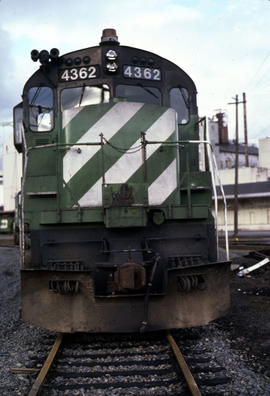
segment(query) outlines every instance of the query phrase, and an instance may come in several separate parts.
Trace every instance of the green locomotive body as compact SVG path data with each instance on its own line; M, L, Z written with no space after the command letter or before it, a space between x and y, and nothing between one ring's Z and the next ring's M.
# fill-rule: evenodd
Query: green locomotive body
M210 171L200 171L198 145L198 120L195 84L185 72L167 60L147 51L119 45L115 31L106 29L99 46L76 51L60 57L54 48L51 53L32 51L32 60L40 60L42 66L27 82L23 91L23 102L14 108L14 140L17 150L23 154L23 172L20 231L22 295L22 319L50 330L65 332L124 332L187 327L205 324L223 314L229 306L229 261L217 262L215 225L211 212L212 199Z

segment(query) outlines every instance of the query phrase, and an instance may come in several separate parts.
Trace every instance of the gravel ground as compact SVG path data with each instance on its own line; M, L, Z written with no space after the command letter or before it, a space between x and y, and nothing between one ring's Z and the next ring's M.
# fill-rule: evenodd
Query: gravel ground
M208 326L198 329L208 352L213 354L217 363L227 367L227 375L232 378L232 382L223 386L224 391L227 396L270 396L270 312L269 308L270 298L270 266L267 266L248 278L240 278L232 273L232 308L227 315ZM26 395L34 378L31 374L13 374L10 369L24 367L39 368L56 336L48 332L22 322L19 317L19 253L17 247L6 247L0 246L0 253L0 379L0 396ZM242 252L234 255L234 262L248 265L253 263L251 258L242 259Z

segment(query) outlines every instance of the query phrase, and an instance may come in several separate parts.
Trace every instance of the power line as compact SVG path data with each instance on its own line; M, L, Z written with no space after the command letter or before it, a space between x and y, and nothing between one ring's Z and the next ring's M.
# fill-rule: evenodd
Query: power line
M0 122L0 126L4 127L7 126L12 126L13 124L13 122L9 121L5 122Z
M253 82L253 81L262 68L266 62L270 55L270 51L269 51L257 69L247 85L247 86L251 86ZM264 76L265 74L265 72L259 81L255 86L255 88Z

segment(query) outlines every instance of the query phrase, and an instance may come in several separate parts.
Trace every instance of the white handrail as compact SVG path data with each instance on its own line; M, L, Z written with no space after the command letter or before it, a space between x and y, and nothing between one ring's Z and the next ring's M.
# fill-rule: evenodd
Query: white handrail
M212 155L215 167L216 174L221 192L224 204L224 216L225 236L225 243L226 253L226 257L228 261L230 260L229 253L229 248L228 229L228 224L227 207L226 198L221 180L219 171L217 165L216 159L212 148Z
M216 178L219 185L224 204L224 215L225 237L225 242L226 258L228 261L230 260L229 253L228 226L227 206L226 199L217 164L212 145L211 146L208 124L208 119L206 116L204 119L205 125L207 144L207 155L208 153L209 166L211 174L213 191L214 196L215 208L215 220L216 228L217 250L217 256L219 260L219 246L218 223L218 203L216 185Z
M213 162L213 157L212 153L209 133L208 126L207 118L205 118L205 126L206 138L208 142L207 147L208 160L210 173L211 174L212 186L214 197L215 218L216 234L217 259L219 260L219 245L218 224L218 204L217 193L216 189L215 176Z

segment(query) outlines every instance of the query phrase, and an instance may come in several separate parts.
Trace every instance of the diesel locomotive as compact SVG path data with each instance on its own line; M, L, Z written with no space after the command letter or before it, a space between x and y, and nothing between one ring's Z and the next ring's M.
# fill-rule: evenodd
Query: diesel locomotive
M57 49L30 52L32 60L40 63L40 67L29 79L24 86L21 103L14 107L14 145L23 157L23 171L20 210L21 292L21 313L23 320L47 329L60 332L131 332L181 328L206 324L223 314L229 307L229 261L218 261L217 256L215 223L211 212L212 202L211 174L207 157L205 169L201 169L199 154L199 121L196 100L196 88L191 78L175 64L153 53L139 49L120 45L115 29L104 29L100 45L61 55Z

